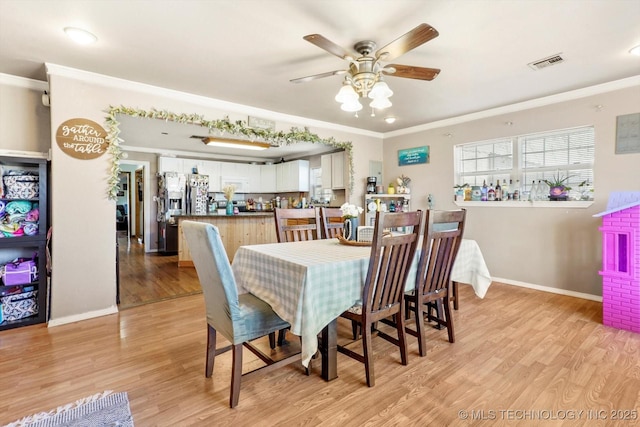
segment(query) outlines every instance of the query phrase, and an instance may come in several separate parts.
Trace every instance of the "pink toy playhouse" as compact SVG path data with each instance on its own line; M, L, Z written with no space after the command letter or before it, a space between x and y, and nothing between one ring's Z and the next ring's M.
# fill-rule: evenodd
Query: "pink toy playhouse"
M602 233L603 251L602 249L603 266L600 272L603 283L603 323L608 326L640 333L640 192L613 192L610 197L606 211L593 216L602 218L602 225L599 229Z

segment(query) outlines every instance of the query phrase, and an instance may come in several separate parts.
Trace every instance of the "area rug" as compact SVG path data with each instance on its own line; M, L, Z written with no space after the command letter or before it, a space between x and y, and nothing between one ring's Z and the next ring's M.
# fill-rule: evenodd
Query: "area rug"
M105 391L57 408L48 412L44 412L25 417L9 424L4 427L94 427L103 426L134 427L133 420L130 410L127 392L116 393Z

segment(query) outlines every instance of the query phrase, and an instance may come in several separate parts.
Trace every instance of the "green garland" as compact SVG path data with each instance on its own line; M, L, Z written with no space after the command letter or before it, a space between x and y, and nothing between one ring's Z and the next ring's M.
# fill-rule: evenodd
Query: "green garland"
M197 114L178 114L163 110L152 109L148 111L140 109L122 106L110 106L106 116L108 152L111 156L112 162L108 179L108 187L107 194L109 199L116 200L119 189L120 160L124 157L120 145L124 141L119 138L120 130L116 114L124 114L134 117L157 119L187 124L193 124L208 128L210 134L214 131L224 132L232 136L253 140L258 139L280 146L294 144L299 142L318 143L344 150L348 153L348 159L350 175L349 192L353 192L354 176L353 151L352 142L338 142L333 137L321 138L316 134L309 132L308 128L301 129L291 128L289 132L277 131L266 129L255 129L248 126L246 121L240 120L233 122L227 117L221 120L208 120Z

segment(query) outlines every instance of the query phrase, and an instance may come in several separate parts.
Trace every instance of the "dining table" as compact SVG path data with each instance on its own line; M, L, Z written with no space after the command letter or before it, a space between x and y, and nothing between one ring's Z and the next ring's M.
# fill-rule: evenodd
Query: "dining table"
M306 368L318 349L318 335L321 334L322 376L327 381L337 378L337 317L361 299L372 247L343 244L337 238L305 241L240 246L235 254L232 265L239 292L249 292L268 303L277 314L291 325L290 332L301 337L301 353L302 363ZM479 298L484 298L492 280L477 242L473 240L463 239L451 273L451 280L471 285ZM414 288L417 261L413 261L407 282L407 291Z

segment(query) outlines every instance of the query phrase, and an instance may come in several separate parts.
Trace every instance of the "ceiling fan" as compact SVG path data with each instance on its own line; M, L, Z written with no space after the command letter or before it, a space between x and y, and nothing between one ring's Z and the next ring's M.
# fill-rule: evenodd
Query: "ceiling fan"
M383 108L391 105L387 98L393 94L382 80L382 74L391 76L432 81L439 73L441 69L394 64L381 65L381 62L388 62L431 40L440 34L435 29L426 23L422 23L408 32L375 52L377 46L374 41L368 40L357 42L353 48L360 56L346 50L319 34L312 34L302 37L307 41L336 56L349 62L349 67L345 70L337 70L289 80L294 83L300 83L331 76L346 74L343 88L336 97L336 100L343 103L343 110L350 111L357 111L362 107L358 101L359 108L352 104L352 109L348 109L348 101L357 101L357 97L368 97L374 99L381 97L385 99L388 104L380 103L371 106L375 108ZM373 89L376 83L387 96L380 95L380 90ZM346 91L348 96L344 98Z

